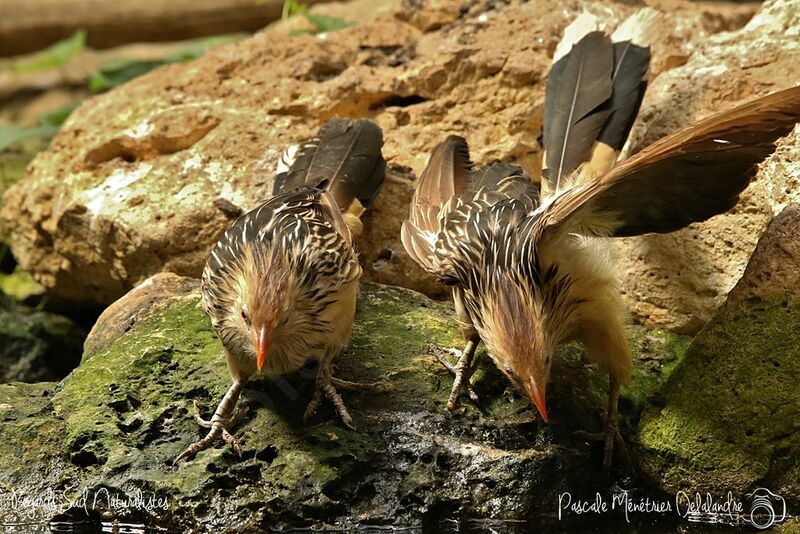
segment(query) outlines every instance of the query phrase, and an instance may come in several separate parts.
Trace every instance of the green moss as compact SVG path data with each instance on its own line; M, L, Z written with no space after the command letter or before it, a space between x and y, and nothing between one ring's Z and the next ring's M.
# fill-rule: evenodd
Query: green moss
M199 297L195 294L179 299L136 324L135 335L123 336L80 366L60 384L55 394L36 405L48 415L34 417L28 398L40 394L26 386L3 386L0 392L15 400L4 404L7 415L2 424L2 435L13 436L0 444L0 478L3 484L42 487L48 477L13 468L15 447L22 448L26 465L47 465L46 456L64 465L59 483L91 488L101 484L121 488L131 479L149 482L158 492L188 502L212 482L223 467L240 465L226 448L213 448L177 468L167 467L173 458L200 433L189 413L190 400L198 400L207 417L231 383L221 346L200 306ZM302 415L313 381L292 377L283 381L254 383L247 391L252 417L243 424L239 439L259 469L247 475L261 480L265 469L270 477L242 498L241 507L252 501L264 502L305 487L310 497L334 482L355 463L367 461L383 447L378 436L351 432L337 424L326 404L318 425L306 429L302 424ZM451 344L458 334L446 305L437 304L409 291L366 288L359 304L360 317L349 352L339 359L339 375L364 381L391 380L397 387L422 393L428 380L419 381L421 358L429 342ZM357 425L371 412L371 399L345 394ZM413 409L414 395L397 395L391 400ZM204 497L193 504L207 506ZM45 441L39 432L46 432L50 438ZM433 375L430 364L424 370Z
M800 518L796 518L782 525L778 531L782 534L800 534Z
M76 366L80 359L84 334L70 319L50 313L35 311L25 306L18 304L0 292L0 382L22 381L29 382L60 379Z
M526 518L552 513L554 494L567 488L601 483L596 446L571 438L575 429L598 431L607 389L586 364L578 346L561 351L550 392L552 423L546 426L484 355L474 383L481 400L475 405L465 400L459 416L444 411L453 378L429 353L429 346L460 347L463 341L449 304L435 302L407 290L365 284L361 295L350 349L337 360L339 377L363 382L389 380L397 389L386 393L341 392L359 431L344 429L327 402L309 427L301 419L313 387L311 377L299 375L251 382L240 402L250 413L235 430L244 452L241 458L219 445L174 468L170 461L202 433L189 413L195 399L207 418L231 383L221 346L200 306L198 294L173 298L137 320L131 331L98 350L46 397L24 411L21 407L40 390L17 389L0 429L8 439L0 441L0 486L31 490L51 486L91 489L104 487L123 492L128 488L146 489L170 500L168 510L158 513L157 520L185 528L200 524L211 530L234 524L252 529L265 528L282 521L294 524L358 517L380 522L434 520L455 504L471 514ZM669 337L653 334L648 351L667 363L680 356L670 352ZM641 375L636 391L642 394L660 379ZM638 417L635 401L624 405L628 418Z
M622 397L635 404L640 411L644 406L646 400L659 386L667 380L684 356L691 341L690 336L683 336L659 330L649 330L643 327L633 327L628 329L629 337L629 344L634 360L633 371L630 383L622 388Z
M668 490L685 489L720 492L744 492L756 484L783 490L782 496L800 502L798 458L800 454L800 435L797 431L800 412L797 396L800 370L800 300L788 297L750 303L746 311L724 310L694 340L683 361L674 372L660 393L653 398L643 415L638 437L644 449L644 465L650 476L660 481Z
M33 297L38 297L44 295L44 288L37 282L33 278L30 274L24 271L17 266L13 273L8 274L4 273L0 273L0 292L1 292L19 301L25 301Z

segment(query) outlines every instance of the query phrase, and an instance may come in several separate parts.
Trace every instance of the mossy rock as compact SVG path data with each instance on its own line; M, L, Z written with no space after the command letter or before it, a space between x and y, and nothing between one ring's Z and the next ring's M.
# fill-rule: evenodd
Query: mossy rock
M792 510L800 506L800 423L800 296L787 294L760 298L752 298L738 306L725 306L692 343L685 358L645 409L639 431L643 470L666 491L710 492L722 499L730 490L736 498L762 486L783 497Z
M13 490L30 495L66 490L72 501L60 499L59 517L87 520L79 496L106 491L125 496L140 491L163 506L116 509L101 498L89 515L98 521L106 511L119 518L212 531L249 531L271 527L323 524L398 524L436 527L445 518L495 518L554 521L558 492L580 488L588 492L607 487L600 470L601 446L572 438L574 430L599 431L607 386L582 359L582 351L570 346L561 353L550 389L551 424L546 425L484 357L476 379L477 405L465 400L461 413L452 416L444 410L452 379L428 351L430 346L453 347L462 343L450 304L434 302L412 291L376 285L363 285L351 347L338 359L338 376L357 381L389 380L397 389L387 393L342 392L358 430L350 432L339 423L327 404L310 427L303 426L301 417L314 383L301 372L296 376L250 382L240 403L249 407L248 415L236 429L243 451L242 458L220 444L175 467L171 460L202 433L191 417L191 404L195 399L208 417L230 384L220 344L201 308L197 289L188 290L184 278L182 291L153 306L154 298L130 298L143 306L129 311L137 319L123 329L111 324L109 335L91 335L92 354L60 384L0 385L0 493ZM652 369L637 373L622 406L626 421L635 421L644 395L658 384L681 354L681 341L671 336L633 328L635 352L645 355ZM9 510L0 508L0 522L12 520ZM116 316L109 312L98 328Z
M32 309L17 303L0 291L0 383L16 381L33 382L61 379L77 366L80 360L85 333L68 318L58 315Z

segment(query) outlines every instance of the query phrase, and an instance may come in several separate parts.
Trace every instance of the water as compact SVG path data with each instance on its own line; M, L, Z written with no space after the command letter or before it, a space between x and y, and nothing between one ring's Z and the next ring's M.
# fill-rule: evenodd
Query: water
M665 534L713 534L727 532L750 532L750 529L688 523L670 518L657 520L641 520L628 523L622 520L548 522L544 524L538 521L488 519L444 520L430 526L379 525L355 524L344 526L316 526L273 528L268 532L295 533L334 532L360 534L412 534L432 532L444 534L459 533L519 534L539 531L596 534L625 532L630 533ZM169 528L152 524L134 523L117 520L91 521L54 520L47 523L26 523L0 524L3 533L68 533L159 534L184 533L183 529Z

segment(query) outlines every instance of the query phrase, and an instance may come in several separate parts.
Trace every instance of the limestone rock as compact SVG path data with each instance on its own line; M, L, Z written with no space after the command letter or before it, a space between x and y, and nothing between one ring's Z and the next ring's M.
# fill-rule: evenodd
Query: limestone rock
M735 307L742 308L752 304L756 301L770 299L788 292L800 290L800 239L797 234L800 229L800 204L795 203L788 206L770 223L769 230L761 238L743 276L728 296L726 307L730 308Z
M789 203L800 200L800 129L795 129L794 133L780 141L778 151L764 163L751 186L743 193L740 203L730 212L672 234L645 236L617 241L617 255L621 258L622 284L636 320L686 333L695 333L712 315L741 276L756 243L771 219ZM759 13L742 29L715 35L699 45L686 64L659 75L649 87L630 144L633 152L667 134L688 126L700 119L758 96L800 84L800 3L796 0L772 0L764 3Z
M163 271L198 277L213 242L237 215L270 194L274 169L284 147L313 135L323 122L334 115L373 117L386 131L385 156L389 163L388 183L372 213L367 216L366 232L359 244L368 279L414 288L439 297L448 294L407 258L398 239L416 176L422 171L432 147L450 133L466 134L478 164L500 157L524 166L538 176L544 82L552 53L565 26L586 8L612 27L636 8L620 3L588 2L564 4L556 0L521 3L484 0L466 3L456 0L357 2L323 5L319 10L347 18L358 14L359 25L329 34L288 38L288 24L277 24L245 41L217 49L194 62L161 68L109 93L90 100L73 113L50 147L31 164L27 177L4 194L2 217L11 233L14 255L55 297L75 303L109 304L150 275ZM740 23L742 11L684 2L676 14L665 17L654 53L654 76L685 61L709 33ZM640 273L628 286L635 301L646 298L649 281ZM662 323L672 325L673 306Z
M800 503L800 470L796 461L800 453L800 408L797 402L797 392L800 388L800 309L800 206L793 204L772 222L759 243L745 272L721 310L691 344L684 359L645 409L639 430L643 470L666 491L709 492L720 497L731 491L735 497L764 486L785 499L788 507L796 510Z
M428 351L428 345L453 346L462 342L450 307L407 290L367 284L362 289L351 348L338 359L338 376L360 381L390 380L397 391L379 394L343 392L359 431L345 430L326 403L312 427L302 426L302 415L314 384L307 376L293 376L249 384L241 401L250 411L236 431L243 447L242 459L221 446L202 452L194 459L173 468L170 461L201 433L189 412L194 399L208 416L230 384L220 344L200 306L196 281L161 274L114 305L129 310L137 319L129 325L112 309L97 321L87 359L62 383L0 385L0 497L47 495L47 490L66 488L66 496L58 495L52 508L28 509L0 507L0 523L20 519L15 514L32 513L28 521L49 520L53 514L74 520L98 521L109 508L104 492L95 506L93 497L104 490L123 499L140 491L164 504L148 510L111 510L115 518L174 527L175 531L236 532L309 525L399 524L437 529L443 519L494 518L553 521L558 491L602 488L600 445L574 439L573 430L599 431L607 384L583 364L581 351L571 347L560 352L549 389L551 424L543 425L533 409L508 387L508 381L485 359L474 380L480 408L466 402L461 415L451 417L444 409L452 378ZM627 433L648 395L680 360L686 340L677 336L633 328L637 372L622 401L623 431ZM78 503L87 494L89 517Z

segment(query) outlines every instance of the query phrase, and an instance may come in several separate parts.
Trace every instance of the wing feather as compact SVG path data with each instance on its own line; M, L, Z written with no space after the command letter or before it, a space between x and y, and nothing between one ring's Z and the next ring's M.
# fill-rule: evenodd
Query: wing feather
M709 117L688 128L659 140L593 182L565 192L553 198L541 211L537 223L538 238L552 238L573 232L591 235L628 236L654 232L661 233L671 232L726 211L734 206L756 172L758 164L775 150L775 140L788 134L800 119L800 86L771 94Z
M362 206L367 207L375 200L383 184L385 165L381 152L383 142L382 131L374 122L365 119L357 120L335 118L327 122L320 130L317 137L301 146L281 186L285 191L302 186L311 186L325 189L331 193L340 209L345 212L350 206L354 199L358 199Z
M469 186L472 167L467 143L462 137L451 135L435 148L424 171L421 176L412 201L409 219L404 222L401 229L401 239L409 255L424 269L435 276L440 277L434 257L434 244L441 229L441 219L446 216L446 212L453 207L452 198L464 193Z

